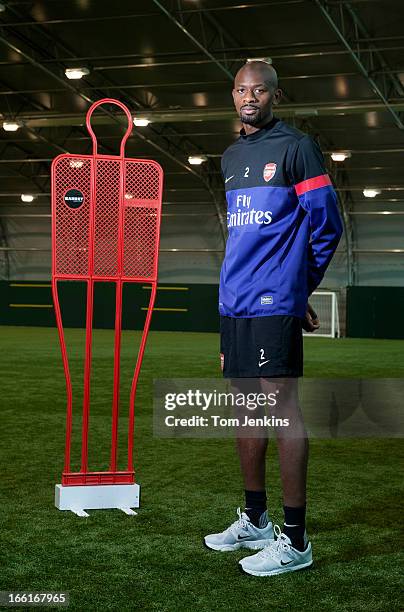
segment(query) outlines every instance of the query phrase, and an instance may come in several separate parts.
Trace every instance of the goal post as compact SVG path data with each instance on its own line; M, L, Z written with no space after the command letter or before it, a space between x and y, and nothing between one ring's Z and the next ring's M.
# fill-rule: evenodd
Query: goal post
M320 321L320 326L319 330L313 333L307 332L303 332L304 336L317 337L326 337L333 338L340 337L340 330L337 292L333 291L316 291L309 297L309 302L318 316Z

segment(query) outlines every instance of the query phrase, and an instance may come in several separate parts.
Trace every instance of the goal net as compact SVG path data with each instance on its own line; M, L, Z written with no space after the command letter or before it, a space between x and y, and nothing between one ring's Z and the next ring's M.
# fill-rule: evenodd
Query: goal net
M305 336L318 337L332 337L330 338L340 337L340 330L338 310L338 306L337 293L330 291L316 291L309 297L309 302L318 316L320 321L320 326L319 330L313 333L303 332Z

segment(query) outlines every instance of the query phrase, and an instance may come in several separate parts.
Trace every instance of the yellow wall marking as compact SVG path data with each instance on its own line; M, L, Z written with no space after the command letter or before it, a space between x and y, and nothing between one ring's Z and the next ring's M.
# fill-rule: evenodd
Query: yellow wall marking
M170 290L181 291L185 291L189 290L189 287L165 287L159 286L158 285L157 290ZM151 286L142 286L142 289L146 289L151 290Z
M10 283L10 287L42 287L51 288L52 285L50 284L32 284L14 283Z
M156 307L152 309L155 311L162 311L181 312L186 312L189 310L186 308L170 308ZM146 307L141 307L141 310L150 310Z
M9 307L14 308L53 308L53 305L43 304L9 304Z

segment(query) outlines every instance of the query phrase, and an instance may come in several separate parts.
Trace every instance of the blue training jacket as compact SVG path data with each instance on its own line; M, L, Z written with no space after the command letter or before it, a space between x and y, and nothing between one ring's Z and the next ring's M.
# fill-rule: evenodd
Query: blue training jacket
M242 318L275 315L305 316L308 298L321 281L339 242L343 229L337 203L337 197L325 168L323 156L316 142L309 136L274 117L267 126L250 135L241 130L239 139L228 148L222 156L222 171L226 188L228 239L220 276L219 311L221 315Z

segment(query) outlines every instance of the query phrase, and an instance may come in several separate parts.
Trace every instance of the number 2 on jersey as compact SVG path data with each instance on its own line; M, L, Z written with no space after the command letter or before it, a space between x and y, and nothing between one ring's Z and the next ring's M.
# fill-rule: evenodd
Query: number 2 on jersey
M245 170L244 176L245 178L249 176L249 172L250 168L248 167L246 167Z

